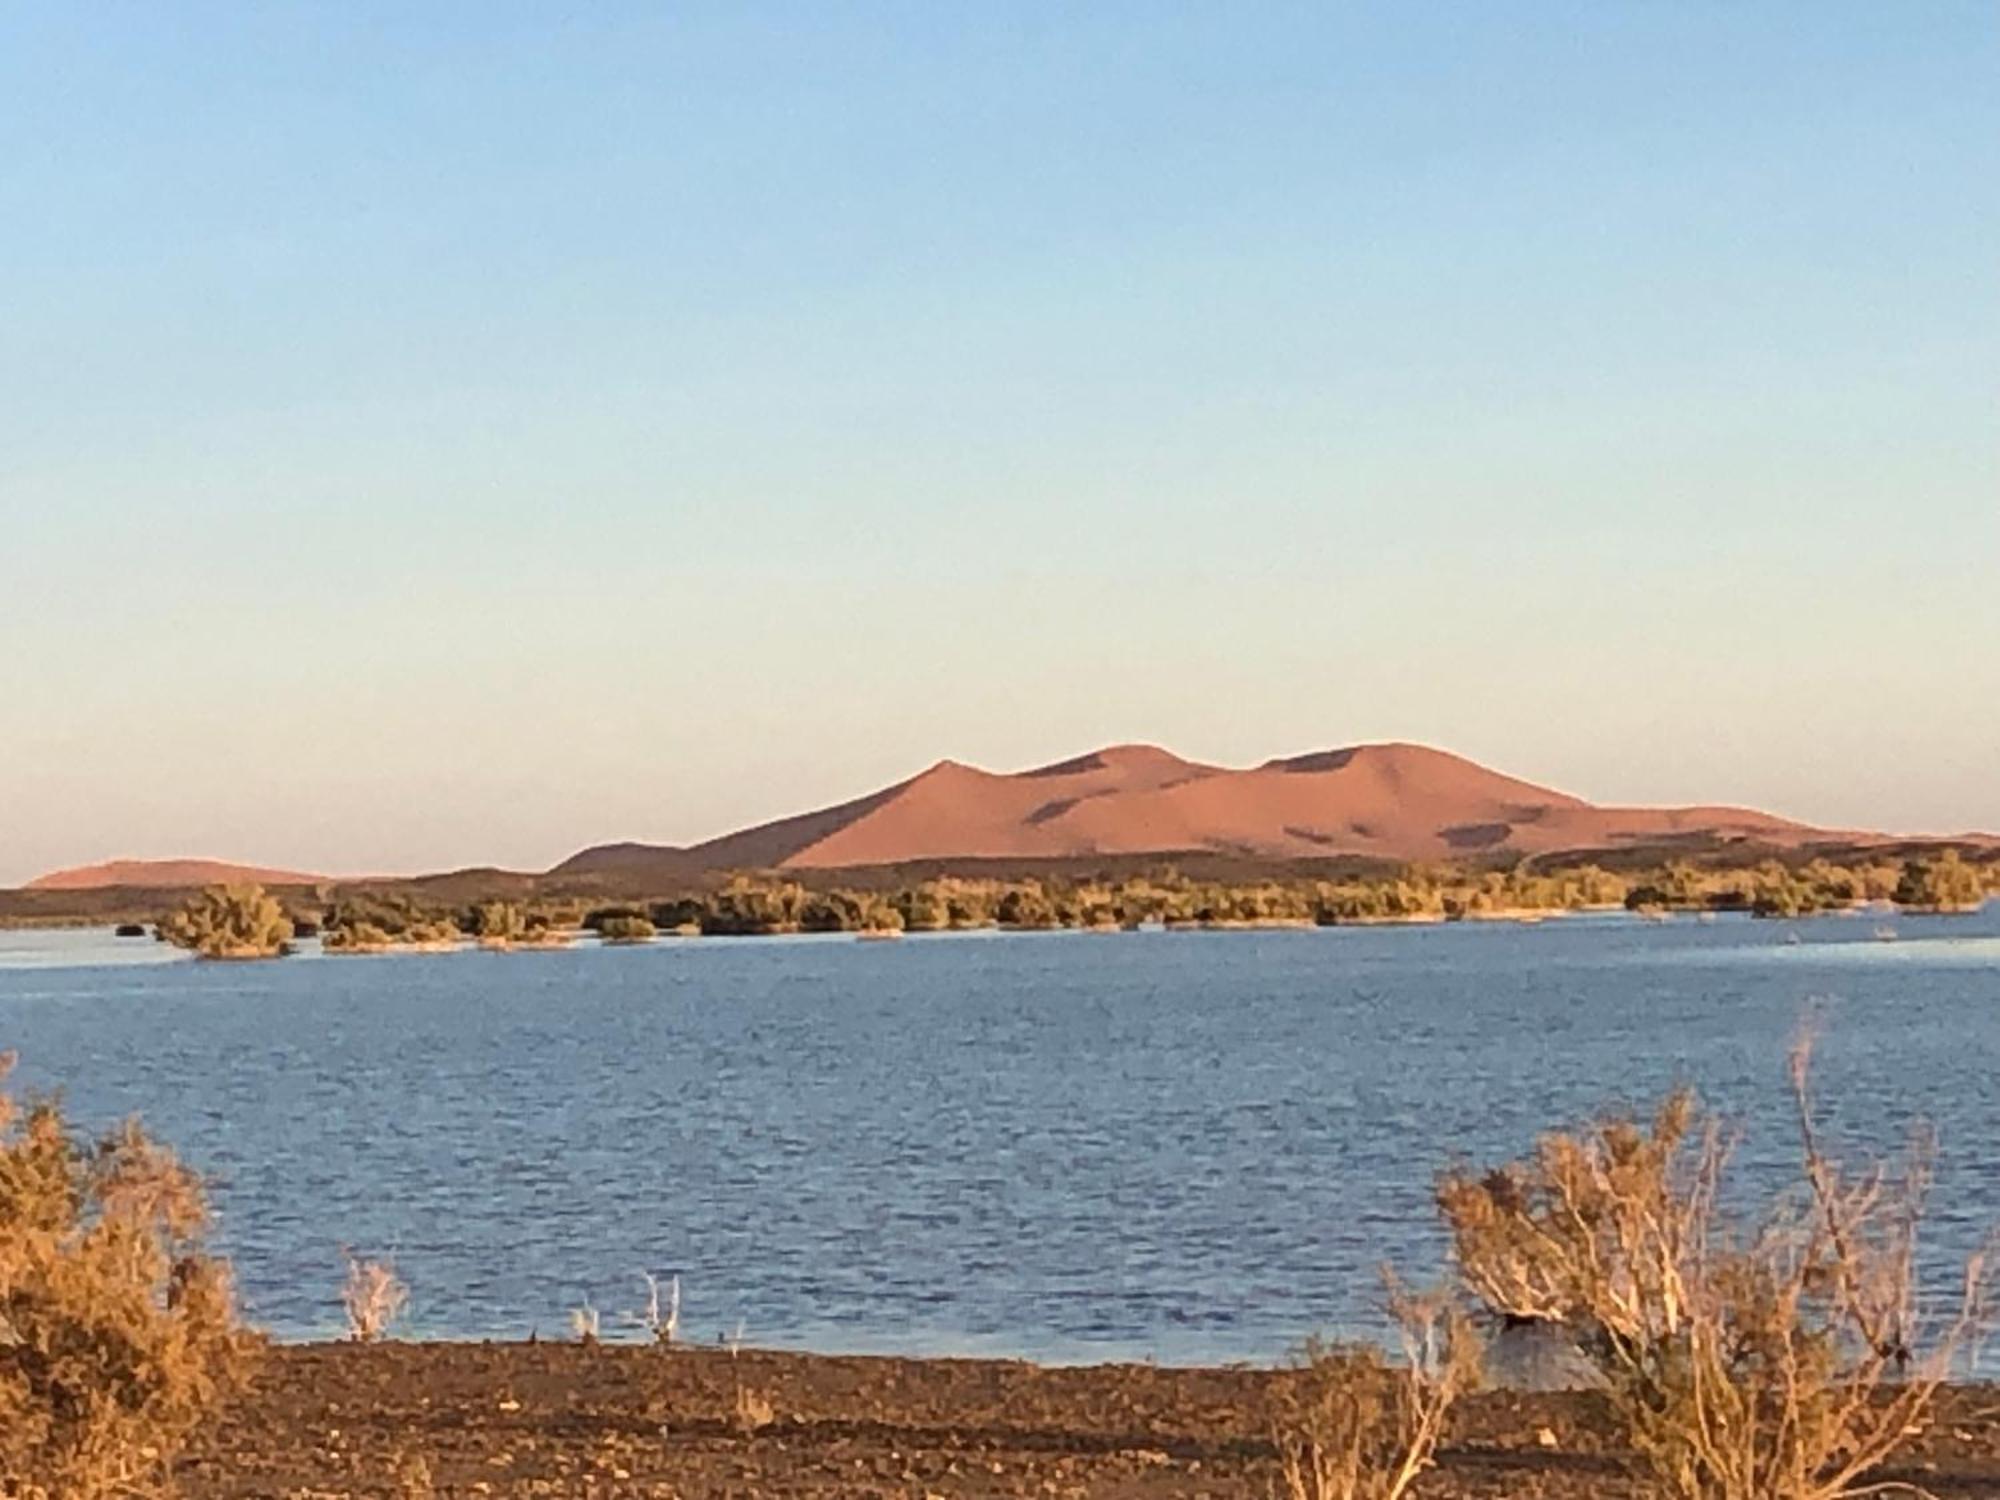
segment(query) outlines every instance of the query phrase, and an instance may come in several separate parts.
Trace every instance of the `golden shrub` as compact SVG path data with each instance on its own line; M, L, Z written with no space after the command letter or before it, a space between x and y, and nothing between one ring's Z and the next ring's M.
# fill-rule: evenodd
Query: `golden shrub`
M253 1343L238 1326L227 1264L200 1249L207 1213L199 1180L133 1122L91 1145L77 1142L51 1100L20 1105L0 1086L0 1492L25 1500L88 1500L162 1492L176 1451L246 1372ZM0 1055L0 1085L14 1059Z
M1800 1182L1758 1215L1741 1221L1721 1209L1732 1142L1685 1090L1668 1097L1648 1128L1618 1118L1544 1137L1533 1157L1484 1174L1454 1171L1440 1182L1439 1196L1464 1284L1496 1313L1563 1324L1598 1367L1607 1397L1655 1493L1681 1500L1834 1500L1885 1492L1882 1469L1923 1428L1936 1393L1987 1319L1985 1260L1972 1257L1953 1305L1928 1318L1919 1294L1917 1243L1930 1176L1931 1148L1920 1139L1902 1163L1845 1171L1821 1147L1808 1085L1810 1042L1800 1041L1790 1073L1801 1146Z

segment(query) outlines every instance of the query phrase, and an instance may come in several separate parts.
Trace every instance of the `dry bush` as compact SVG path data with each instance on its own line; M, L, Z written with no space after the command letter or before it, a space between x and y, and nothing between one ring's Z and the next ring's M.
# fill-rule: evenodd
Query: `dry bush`
M296 930L280 903L255 883L207 887L161 921L158 930L164 939L205 959L249 959L274 957L288 953Z
M200 1181L133 1122L93 1145L76 1142L53 1101L19 1105L0 1086L0 1492L21 1500L83 1500L164 1492L175 1452L247 1371L253 1344L237 1323L227 1264L200 1249L207 1216ZM0 1085L14 1060L0 1054Z
M427 1458L420 1452L402 1451L397 1458L392 1476L400 1500L434 1500L436 1489L432 1468Z
M668 1286L668 1295L663 1305L660 1280L650 1272L641 1272L648 1289L647 1305L638 1316L639 1323L659 1346L671 1346L677 1342L680 1328L681 1285L678 1274L671 1277Z
M775 1407L766 1396L738 1382L735 1390L733 1420L738 1432L747 1438L775 1422Z
M1310 1343L1302 1367L1285 1373L1273 1386L1272 1433L1290 1500L1401 1500L1431 1465L1451 1407L1477 1380L1479 1344L1464 1314L1444 1295L1409 1296L1391 1280L1389 1302L1401 1334L1402 1361L1394 1364L1376 1345Z
M345 1252L347 1271L342 1290L342 1301L350 1339L368 1344L384 1337L406 1308L409 1300L408 1286L398 1277L391 1262L360 1258L349 1250Z
M1972 1258L1953 1304L1937 1319L1919 1307L1916 1247L1933 1156L1928 1138L1919 1138L1901 1164L1850 1174L1826 1156L1819 1141L1808 1084L1810 1043L1803 1038L1792 1054L1791 1081L1801 1138L1802 1181L1748 1226L1732 1222L1718 1205L1733 1142L1687 1090L1669 1096L1647 1129L1622 1119L1544 1137L1533 1156L1485 1175L1447 1173L1438 1192L1465 1285L1497 1313L1558 1321L1577 1334L1657 1492L1687 1500L1829 1500L1916 1487L1879 1479L1881 1468L1921 1427L1932 1400L1986 1317L1983 1257Z

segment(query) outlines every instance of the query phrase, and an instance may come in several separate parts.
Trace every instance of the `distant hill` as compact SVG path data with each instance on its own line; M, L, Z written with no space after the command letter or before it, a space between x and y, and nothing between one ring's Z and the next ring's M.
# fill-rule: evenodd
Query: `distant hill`
M1151 745L1119 745L1021 772L995 773L949 760L870 795L685 846L625 842L587 848L543 874L480 868L406 877L349 879L201 859L123 860L51 873L8 895L15 918L47 919L75 911L152 910L163 893L220 882L400 889L428 901L451 903L616 891L672 891L736 870L789 870L808 880L841 871L871 871L864 881L889 875L1057 873L1081 860L1094 870L1168 859L1183 869L1245 874L1426 862L1504 863L1529 855L1572 854L1623 869L1672 857L1751 859L1805 848L1845 858L1862 851L1908 855L1944 841L1818 828L1743 807L1609 807L1488 769L1454 754L1414 744L1384 743L1329 749L1238 768L1193 762ZM1991 835L1966 834L1949 840L1970 848L2000 847Z
M53 872L27 883L26 890L75 891L121 888L167 889L244 882L273 886L326 884L326 876L200 859L169 859L165 860L118 860Z
M1456 755L1414 744L1386 743L1327 750L1235 769L1190 762L1154 746L1119 745L1028 771L1000 775L948 760L878 793L686 847L624 843L588 848L555 868L550 875L668 879L728 868L822 869L963 860L1054 860L1138 854L1206 853L1261 859L1322 859L1341 855L1409 862L1744 839L1781 848L1867 836L1818 829L1750 809L1722 806L1667 808L1608 807L1498 773Z

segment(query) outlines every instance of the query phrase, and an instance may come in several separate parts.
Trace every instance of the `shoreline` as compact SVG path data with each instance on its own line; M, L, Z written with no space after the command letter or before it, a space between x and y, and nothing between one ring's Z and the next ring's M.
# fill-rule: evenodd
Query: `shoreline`
M1587 918L1655 925L1675 921L1741 920L1769 926L1873 918L1975 918L2000 902L1999 896L1977 905L1904 905L1883 901L1858 902L1790 914L1765 913L1737 907L1630 907L1612 904L1539 908L1530 907L1338 917L1174 918L1142 922L1042 923L990 922L881 929L812 929L790 923L757 930L705 932L693 923L662 927L649 937L601 938L587 928L566 928L543 940L492 939L466 934L454 940L370 942L324 948L325 955L372 956L401 953L560 951L577 946L638 947L702 939L732 940L795 937L871 941L891 938L994 934L1090 934L1313 930L1353 928L1513 925L1529 926ZM0 915L0 932L113 932L120 923L105 918ZM249 961L281 955L233 951L201 957L230 962ZM124 936L121 941L140 942L139 936Z
M704 932L687 926L662 928L647 938L601 938L586 929L567 930L560 937L537 941L495 940L466 935L456 940L398 941L323 946L313 951L326 958L484 953L544 953L596 948L639 948L718 940L732 942L802 937L878 944L897 939L989 935L1088 935L1226 933L1357 929L1571 925L1582 919L1645 926L1684 922L1742 921L1778 929L1874 917L1885 924L1906 918L1956 920L1977 917L2000 902L1998 897L1976 906L1902 906L1879 902L1859 903L1784 916L1731 908L1633 908L1602 906L1346 917L1331 921L1308 918L1174 919L1162 922L1031 925L996 923L893 929L811 930L789 925L763 931ZM0 917L0 933L113 933L117 924L97 919ZM296 940L284 952L242 951L185 954L196 961L231 964L262 962L303 954ZM120 943L140 944L142 938L120 935Z
M1283 1490L1268 1422L1277 1370L1120 1364L1053 1367L1006 1359L834 1355L623 1344L410 1342L269 1345L247 1390L196 1442L178 1466L182 1500L241 1500L283 1493L397 1499L435 1495L504 1500L581 1495L659 1500L752 1495L818 1500L836 1496L1049 1497L1264 1499ZM1598 1403L1588 1395L1493 1391L1471 1394L1454 1410L1437 1466L1422 1482L1425 1500L1617 1500L1637 1497ZM1897 1470L1946 1495L2000 1493L2000 1389L1980 1386L1952 1388Z

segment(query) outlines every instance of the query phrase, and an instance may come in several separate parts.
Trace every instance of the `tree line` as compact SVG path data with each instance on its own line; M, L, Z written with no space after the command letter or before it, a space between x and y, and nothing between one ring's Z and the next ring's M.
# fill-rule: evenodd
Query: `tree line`
M889 889L815 888L783 875L737 874L716 887L658 899L587 904L573 897L522 902L498 900L446 907L405 892L348 894L315 912L294 912L258 887L211 887L160 921L157 936L210 958L270 956L317 929L330 954L452 947L469 942L495 948L558 947L582 930L608 943L644 943L660 933L723 935L847 932L874 935L996 927L1025 930L1334 925L1500 919L1619 908L1650 914L1735 911L1768 918L1792 918L1877 904L1925 912L1969 912L2000 888L2000 856L1976 863L1947 848L1940 852L1843 864L1821 857L1793 866L1774 859L1739 868L1704 867L1686 859L1627 873L1592 864L1477 872L1447 867L1412 867L1372 876L1231 881L1189 878L1171 870L1119 878L927 878Z

